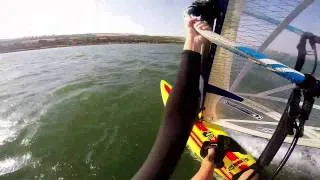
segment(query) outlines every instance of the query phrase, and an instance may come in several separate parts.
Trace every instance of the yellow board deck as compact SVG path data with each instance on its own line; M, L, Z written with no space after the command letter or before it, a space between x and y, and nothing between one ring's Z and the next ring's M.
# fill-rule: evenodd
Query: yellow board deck
M227 132L225 132L222 128L217 125L209 123L205 121L197 120L193 126L191 133L187 142L187 145L190 150L197 158L202 159L200 155L200 150L204 141L215 141L219 134L220 135L229 136ZM218 169L214 169L214 172L221 177L225 179L232 179L234 175L246 169L257 161L249 154L242 154L238 152L227 152L223 159L224 163L224 167ZM163 80L161 80L160 85L161 94L164 105L165 106L172 88L170 84Z

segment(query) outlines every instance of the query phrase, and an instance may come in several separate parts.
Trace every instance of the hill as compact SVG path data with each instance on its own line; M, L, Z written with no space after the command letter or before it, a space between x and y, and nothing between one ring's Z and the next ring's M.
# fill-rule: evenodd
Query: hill
M100 44L121 43L151 43L155 44L164 43L183 43L184 39L182 37L164 36L153 36L143 35L125 34L103 33L99 33L95 34L84 34L66 35L50 36L30 37L8 40L0 40L0 53L4 53L20 51L39 49L59 47L75 46L86 45L96 45Z

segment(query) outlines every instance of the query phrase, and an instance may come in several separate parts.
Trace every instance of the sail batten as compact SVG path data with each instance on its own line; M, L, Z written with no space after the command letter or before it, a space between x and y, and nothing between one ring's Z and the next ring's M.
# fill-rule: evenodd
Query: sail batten
M303 1L290 12L284 19L284 20L279 23L272 21L269 20L273 18L266 17L264 18L260 18L263 22L272 24L276 27L261 44L258 49L258 52L263 52L274 40L284 29L288 28L290 23L304 10L311 4L315 1L313 0L306 0L304 1ZM251 70L252 66L252 62L246 62L245 66L244 66L239 74L233 83L230 89L234 91L237 87L241 81L248 73ZM243 12L245 13L245 14L256 18L258 17L253 14L258 14L259 16L259 12L254 13L247 10ZM295 32L302 33L299 29L291 27L292 30L293 28ZM285 5L289 5L289 3ZM260 14L264 14L262 13L260 13Z

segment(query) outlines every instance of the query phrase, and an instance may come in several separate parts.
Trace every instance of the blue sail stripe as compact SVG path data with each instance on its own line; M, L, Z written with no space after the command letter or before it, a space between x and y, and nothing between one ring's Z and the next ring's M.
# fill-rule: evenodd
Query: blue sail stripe
M281 64L271 64L267 65L272 67L271 68L275 69L280 68L288 68L288 66Z
M243 46L237 46L233 48L237 49L236 50L256 60L261 62L263 66L270 68L277 74L289 80L294 83L298 84L303 82L305 78L303 74L299 72L292 69L285 65L280 63L276 64L268 64L262 60L264 59L268 59L268 56L264 54L258 52L253 49ZM276 62L278 61L273 60Z
M267 55L260 53L259 53L256 51L250 48L243 46L236 46L235 48L248 55L255 58L256 59L267 59L268 57Z

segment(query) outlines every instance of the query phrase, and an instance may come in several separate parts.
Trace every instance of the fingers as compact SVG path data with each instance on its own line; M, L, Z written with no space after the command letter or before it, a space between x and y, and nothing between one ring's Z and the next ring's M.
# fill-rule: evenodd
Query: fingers
M215 148L210 148L209 150L208 148L208 153L206 157L205 156L204 161L207 161L211 163L213 162L215 154Z
M215 154L215 148L211 148L209 149L208 150L208 156L207 154L209 161L213 162Z
M204 23L206 24L202 24L204 25L200 27L200 29L205 30L211 30L211 28L208 24Z
M205 169L212 169L214 165L214 164L215 148L212 148L208 149L208 154L203 160L201 164L201 167Z
M211 30L210 26L204 21L197 21L196 23L195 21L194 27L201 30Z
M200 17L189 16L191 15L185 15L184 19L185 21L185 27L188 28L196 28L202 30L211 30L210 26L204 21L200 21L199 18Z
M195 17L189 16L191 15L186 15L184 19L185 20L185 24L188 26L192 26L197 20L197 18Z
M208 156L214 156L215 154L215 148L212 148L208 149Z
M240 176L238 180L247 180L255 170L251 169L250 169L248 170L247 170ZM258 180L259 179L259 175L258 174L254 175L251 179L252 180Z

